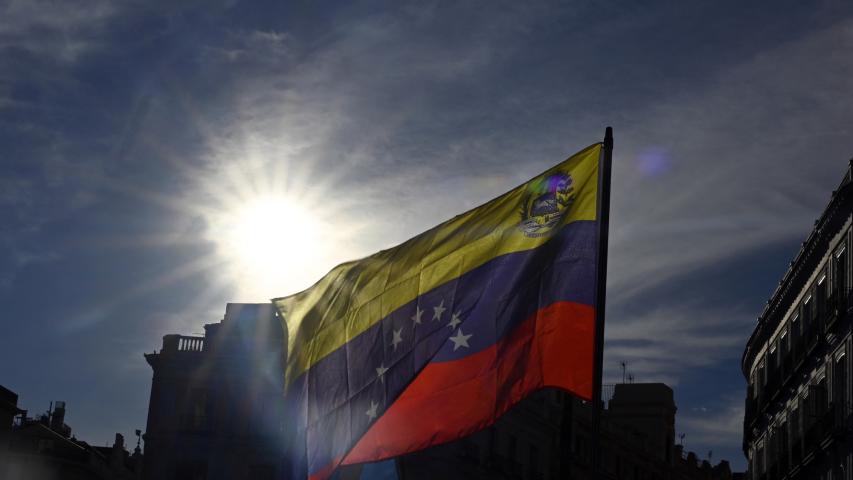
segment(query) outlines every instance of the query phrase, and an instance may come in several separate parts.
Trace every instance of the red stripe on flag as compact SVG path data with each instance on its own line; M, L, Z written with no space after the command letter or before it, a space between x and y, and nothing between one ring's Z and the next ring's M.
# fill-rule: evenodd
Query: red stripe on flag
M539 310L521 324L509 335L493 346L458 360L429 363L384 414L368 431L344 459L342 465L377 461L458 439L486 427L530 393L545 386L562 388L584 399L591 399L593 386L594 310L592 306L571 302L559 302Z

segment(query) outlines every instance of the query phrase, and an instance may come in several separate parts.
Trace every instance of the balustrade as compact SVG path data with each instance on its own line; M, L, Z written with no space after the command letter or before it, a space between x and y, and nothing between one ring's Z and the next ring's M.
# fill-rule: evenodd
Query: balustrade
M178 347L178 351L184 351L199 352L203 350L204 344L204 337L199 337L181 336L179 340Z
M202 352L204 349L205 341L205 337L182 336L182 335L171 334L163 336L163 346L162 351L163 353L186 352Z

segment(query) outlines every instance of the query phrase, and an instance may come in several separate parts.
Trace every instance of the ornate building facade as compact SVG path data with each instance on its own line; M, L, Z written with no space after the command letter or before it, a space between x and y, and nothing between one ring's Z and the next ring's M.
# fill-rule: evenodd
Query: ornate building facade
M260 480L280 478L284 475L283 454L284 419L282 414L283 370L283 336L280 324L273 312L271 304L228 304L222 322L205 325L205 336L164 335L160 352L146 354L145 358L153 370L153 375L145 442L144 478L195 480L250 478Z
M745 408L743 449L748 461L750 478L755 480L796 479L848 480L853 478L853 440L851 436L851 326L853 318L850 290L851 280L850 248L853 213L853 187L850 167L846 175L768 302L746 346L742 359L742 370L749 383Z

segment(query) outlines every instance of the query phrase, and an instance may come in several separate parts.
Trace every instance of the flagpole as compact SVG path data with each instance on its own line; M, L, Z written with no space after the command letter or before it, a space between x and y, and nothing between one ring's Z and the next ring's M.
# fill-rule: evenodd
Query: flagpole
M594 365L592 411L592 460L593 478L600 478L601 450L601 427L603 360L606 293L607 263L610 204L611 172L613 141L612 127L607 126L605 134L601 159L599 166L599 196L597 204L598 234L598 252L596 272L595 331Z

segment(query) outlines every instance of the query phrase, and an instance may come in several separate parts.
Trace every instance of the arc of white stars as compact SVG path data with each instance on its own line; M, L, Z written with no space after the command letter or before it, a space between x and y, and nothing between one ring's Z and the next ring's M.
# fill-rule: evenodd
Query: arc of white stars
M421 324L421 318L424 311L422 310L417 306L416 307L416 311L414 315L411 318L413 322L413 325Z
M443 313L446 309L446 307L444 307L444 300L442 299L441 303L437 306L433 307L434 311L433 320L440 320Z
M371 401L371 403L370 408L364 413L368 416L369 420L374 420L377 416L378 403Z
M384 383L384 375L388 370L389 369L383 365L385 364L381 364L380 366L375 369L377 373L377 376L380 381Z
M469 348L468 339L472 338L472 334L465 335L460 327L456 333L456 335L449 338L450 341L454 343L453 351L456 351L459 347Z
M393 331L391 345L393 350L396 351L398 344L402 342L402 326L401 328Z
M461 319L460 318L461 312L462 311L454 313L451 317L451 319L448 325L451 329L455 329L458 325L462 323Z

